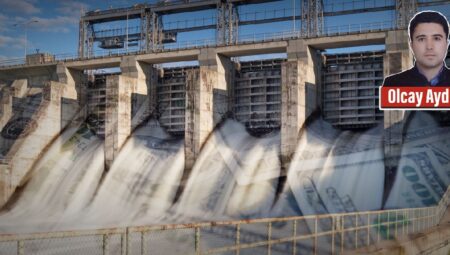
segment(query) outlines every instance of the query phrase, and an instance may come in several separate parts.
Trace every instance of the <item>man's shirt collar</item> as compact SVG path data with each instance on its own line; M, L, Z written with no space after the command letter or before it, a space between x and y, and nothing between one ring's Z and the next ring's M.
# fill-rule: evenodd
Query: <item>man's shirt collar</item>
M422 74L419 69L418 69L416 64L414 65L414 69L417 73L418 74L424 78L427 82L428 83L432 86L436 86L438 84L442 77L443 71L445 67L445 63L444 63L440 70L435 77L433 77L429 82L425 75Z

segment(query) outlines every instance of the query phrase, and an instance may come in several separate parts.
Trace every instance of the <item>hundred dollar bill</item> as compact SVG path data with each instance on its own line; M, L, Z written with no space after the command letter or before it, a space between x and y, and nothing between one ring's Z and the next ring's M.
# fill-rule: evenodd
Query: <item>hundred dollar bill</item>
M103 227L120 224L134 224L142 218L152 220L162 215L171 206L184 169L184 149L182 140L173 138L160 127L156 121L151 121L134 132L118 154L90 206L87 210L86 217L90 223ZM114 212L109 210L115 208Z
M280 137L278 133L269 135L268 137L258 138L249 135L242 124L230 120L225 123L223 128L216 132L215 141L217 145L219 155L224 161L229 171L233 173L237 182L241 185L245 185L254 182L258 182L278 177L280 172L279 153L279 142Z
M450 161L450 126L443 126L436 121L435 117L433 117L434 113L422 112L417 112L411 116L409 122L410 123L407 127L405 131L404 147L409 148L416 147L425 148L429 148L438 160L441 165L448 165Z
M314 214L348 212L356 210L360 211L380 209L384 182L384 156L381 149L368 151L308 160L298 160L294 159L289 170L288 177L288 182L297 201L302 212L306 215ZM371 194L371 200L367 199L366 194ZM352 201L347 203L341 202L347 200Z
M288 183L297 202L298 206L304 215L343 213L374 210L380 209L382 205L382 199L384 183L384 156L381 148L334 156L331 149L330 155L326 157L307 160L297 160L295 157L288 172ZM324 231L330 230L335 223L329 218L325 218L318 221L318 231ZM346 219L344 223L344 227L348 228L355 225L357 220L359 225L367 224L367 218L356 217ZM345 235L344 242L351 245L357 238L354 233ZM365 230L358 232L358 240L364 240L368 239ZM310 231L314 231L315 225L308 221L308 226Z
M227 205L228 199L234 187L234 178L232 172L227 170L224 162L216 148L215 140L216 135L213 135L204 146L200 155L196 161L177 206L178 213L194 217L200 217L205 214L208 217L220 214L224 214Z
M310 124L301 134L297 148L295 158L298 160L304 159L304 160L330 157L339 155L343 155L375 149L382 147L382 133L383 129L381 124L364 132L343 131L332 127L330 124L323 120L319 119Z
M208 213L214 215L242 215L257 214L269 210L274 197L277 178L280 170L277 150L274 141L276 137L270 137L265 139L257 139L249 136L241 124L231 121L226 121L220 130L216 130L206 143L194 166L185 189L181 198L179 208L192 213L203 214Z
M397 173L393 187L390 193L385 206L386 209L395 208L408 208L432 206L437 204L446 190L449 183L446 166L441 165L438 160L429 148L411 148L402 152Z

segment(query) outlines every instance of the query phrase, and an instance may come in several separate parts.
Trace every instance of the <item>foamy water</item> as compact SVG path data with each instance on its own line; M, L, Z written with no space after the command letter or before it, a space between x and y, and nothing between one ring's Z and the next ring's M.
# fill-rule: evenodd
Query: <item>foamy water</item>
M398 172L391 193L383 206L384 174L383 131L382 123L376 127L358 132L337 130L320 118L310 123L303 132L287 173L287 179L281 194L276 198L280 172L279 149L280 134L276 131L259 138L250 135L242 124L232 120L225 121L209 138L194 165L182 194L177 203L173 204L184 168L184 141L170 136L153 119L135 131L125 144L108 172L104 172L104 144L84 125L68 129L50 148L41 159L33 171L29 182L9 209L0 215L0 232L11 233L76 229L84 229L227 219L256 218L375 210L386 208L427 206L437 202L450 181L450 140L448 127L442 127L427 114L415 114L407 127ZM430 176L428 169L434 170Z
M86 126L70 128L54 143L46 154L38 163L33 171L29 182L19 196L18 200L12 205L12 209L0 215L0 229L4 232L17 232L33 230L45 231L53 229L58 223L63 214L69 211L77 211L86 206L93 195L102 175L104 165L103 158L103 144Z
M179 203L176 206L176 213L183 215L187 215L203 219L230 217L236 218L249 217L262 217L268 213L273 203L280 169L279 154L279 141L280 137L278 131L261 138L252 137L245 129L244 125L232 120L228 120L214 133L206 143L195 164L188 182Z
M96 227L103 227L122 226L153 223L166 214L166 210L171 206L184 168L184 147L182 139L173 139L162 129L156 121L151 121L137 130L126 143L111 167L90 206L81 212L72 213L72 221L89 228Z

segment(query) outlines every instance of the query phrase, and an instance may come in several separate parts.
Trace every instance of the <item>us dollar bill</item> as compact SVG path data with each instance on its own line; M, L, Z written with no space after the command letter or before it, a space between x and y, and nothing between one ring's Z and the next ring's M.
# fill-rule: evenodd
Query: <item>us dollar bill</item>
M446 190L449 183L449 179L446 166L442 165L431 150L432 149L426 148L413 148L403 151L401 157L394 184L386 203L385 209L400 208L408 208L432 206L437 204Z
M136 130L120 151L113 163L89 209L91 214L96 215L100 212L105 214L100 221L131 224L140 218L156 218L162 215L171 206L184 169L184 149L182 140L173 138L162 129L156 121L150 120L147 124ZM105 213L105 208L117 208L112 212Z
M259 139L249 136L242 124L232 121L228 121L211 136L203 148L193 168L180 202L180 208L193 214L197 214L228 215L249 215L260 214L264 211L268 211L273 202L277 179L280 170L276 140L276 135L267 138ZM255 195L249 196L250 192Z
M298 158L294 158L288 173L288 184L303 215L329 214L336 213L346 213L362 211L377 210L381 208L384 183L384 156L382 150L379 148L341 155L333 155L333 148L330 148L329 155L330 156L306 160ZM356 238L360 241L367 239L367 233L361 230L358 234L352 233L345 235L344 242L347 244L355 243ZM317 231L326 231L331 229L335 223L331 218L325 218L318 219ZM368 220L357 215L357 217L347 218L343 222L345 228L349 228L355 226L356 222L361 225ZM314 232L315 227L313 222L307 222L310 231ZM366 196L370 193L370 199Z

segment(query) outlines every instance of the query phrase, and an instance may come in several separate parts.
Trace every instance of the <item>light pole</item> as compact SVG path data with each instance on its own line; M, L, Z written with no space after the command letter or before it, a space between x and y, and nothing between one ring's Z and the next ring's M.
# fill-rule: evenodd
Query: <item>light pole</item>
M296 23L295 25L296 21L295 16L296 14L295 7L296 9L295 4L296 0L293 0L293 26L294 34L296 29Z
M18 27L16 26L24 26L25 32L25 58L26 60L27 52L27 31L28 25L29 25L33 23L38 23L38 20L32 20L25 22L21 23L17 23L12 26Z
M127 9L126 16L126 34L125 45L126 51L128 54L128 11Z

